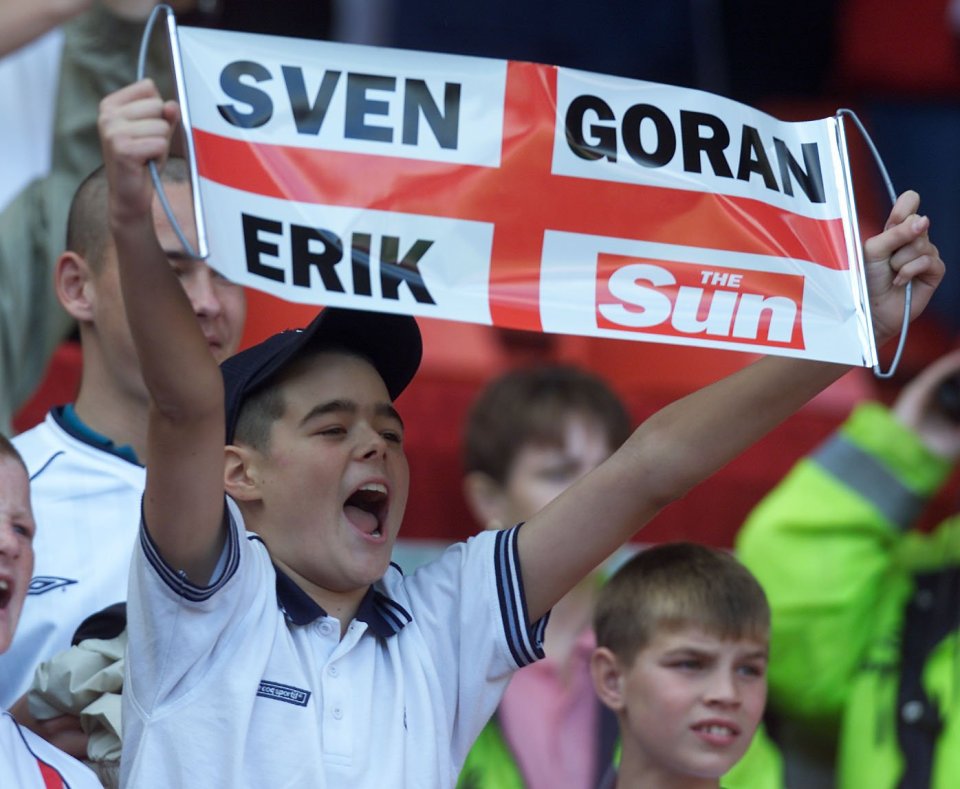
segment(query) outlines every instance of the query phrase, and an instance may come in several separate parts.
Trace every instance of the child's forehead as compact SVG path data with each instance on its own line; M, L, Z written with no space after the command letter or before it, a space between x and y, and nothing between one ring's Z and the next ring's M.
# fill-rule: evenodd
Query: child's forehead
M19 483L21 480L25 486L29 484L27 471L23 465L16 457L6 454L0 454L0 471L3 475L5 480L15 480Z
M765 631L756 632L746 629L741 633L731 635L722 633L698 623L686 622L661 626L657 628L647 647L657 649L686 649L717 651L767 651L769 644L769 634Z
M607 429L599 416L583 408L571 406L556 409L544 408L532 410L524 416L523 423L514 427L514 448L517 454L524 451L564 450L571 446L575 446L585 441L602 444L607 450L607 454L612 454L613 449Z
M9 508L15 504L21 507L29 507L29 479L26 471L20 462L10 456L0 454L0 498Z

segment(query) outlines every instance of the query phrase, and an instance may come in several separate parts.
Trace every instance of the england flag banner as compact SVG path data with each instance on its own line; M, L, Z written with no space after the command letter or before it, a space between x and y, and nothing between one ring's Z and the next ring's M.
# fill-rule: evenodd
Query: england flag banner
M787 355L870 367L876 359L843 123L837 118L788 123L711 93L546 65L171 26L175 64L202 209L198 218L213 266L234 281L292 302L342 306L532 330Z

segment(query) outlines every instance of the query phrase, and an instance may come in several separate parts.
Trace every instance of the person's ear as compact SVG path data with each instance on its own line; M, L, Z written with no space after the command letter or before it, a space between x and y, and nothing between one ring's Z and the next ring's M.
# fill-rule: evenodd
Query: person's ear
M71 251L66 251L61 254L56 263L54 275L54 280L57 297L67 313L79 322L93 322L92 272L89 263L83 256Z
M590 661L590 670L595 692L602 703L613 711L618 712L625 707L624 680L624 672L616 655L609 649L605 647L597 647L592 653Z
M225 492L237 501L255 501L261 498L258 483L256 460L258 453L246 446L239 446L230 444L225 446L224 465L224 486Z
M464 495L471 513L477 522L482 525L484 529L501 529L512 524L504 523L505 511L505 495L501 485L484 472L474 471L466 474L463 481Z

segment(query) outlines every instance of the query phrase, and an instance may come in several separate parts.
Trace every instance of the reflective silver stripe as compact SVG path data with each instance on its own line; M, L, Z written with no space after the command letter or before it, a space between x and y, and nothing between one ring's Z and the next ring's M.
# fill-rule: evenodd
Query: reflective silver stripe
M908 528L919 516L927 502L927 498L918 495L908 488L882 463L842 435L836 435L810 456L812 461L873 505L890 522L902 529Z

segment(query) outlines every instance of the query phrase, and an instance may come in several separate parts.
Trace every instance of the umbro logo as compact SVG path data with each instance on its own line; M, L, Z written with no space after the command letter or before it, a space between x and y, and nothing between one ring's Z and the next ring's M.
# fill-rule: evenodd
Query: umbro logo
M40 595L55 589L61 588L78 583L75 579L62 578L53 576L36 576L31 579L28 590L28 595Z

